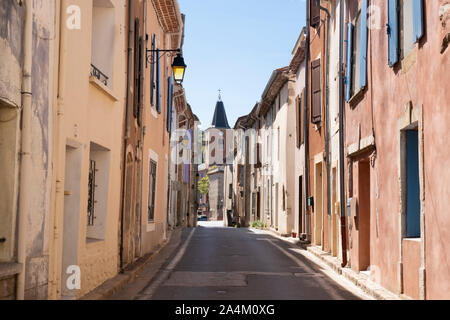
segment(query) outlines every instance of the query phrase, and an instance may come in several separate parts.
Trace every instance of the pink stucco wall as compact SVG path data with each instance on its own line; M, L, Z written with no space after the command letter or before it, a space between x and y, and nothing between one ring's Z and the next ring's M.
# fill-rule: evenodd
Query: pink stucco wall
M425 35L408 60L393 68L388 68L388 43L384 23L380 29L369 30L368 63L368 85L360 102L352 106L346 104L346 148L358 142L358 137L369 137L374 131L376 148L376 160L370 168L372 184L371 197L371 263L379 268L381 285L398 293L400 280L399 262L403 261L403 287L416 297L419 284L414 285L405 280L405 275L422 263L421 247L413 249L408 245L403 248L403 259L400 252L401 238L400 224L401 202L399 167L400 147L399 119L404 118L407 103L412 102L414 113L422 107L423 113L423 169L421 173L424 182L422 188L424 195L422 208L425 219L423 239L426 276L425 291L427 299L442 298L450 298L450 222L448 211L450 204L450 188L448 182L450 178L450 150L445 147L450 126L450 48L441 55L440 50L443 36L441 22L439 18L439 7L445 1L424 1L426 14L425 21ZM381 22L387 21L387 1L375 1L381 8ZM354 17L357 9L357 1L350 8L350 18ZM419 276L415 274L411 281L419 282ZM353 175L358 175L357 171L353 169Z

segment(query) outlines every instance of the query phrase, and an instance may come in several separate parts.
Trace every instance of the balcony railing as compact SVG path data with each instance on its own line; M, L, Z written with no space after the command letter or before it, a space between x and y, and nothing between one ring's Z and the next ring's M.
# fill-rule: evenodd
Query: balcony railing
M91 65L91 76L97 77L96 78L107 86L108 84L109 77L107 76L103 73L96 67L92 64Z

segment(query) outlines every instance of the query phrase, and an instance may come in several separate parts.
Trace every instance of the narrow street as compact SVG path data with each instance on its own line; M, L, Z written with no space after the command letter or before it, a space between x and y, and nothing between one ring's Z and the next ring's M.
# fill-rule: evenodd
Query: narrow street
M223 228L219 222L200 222L198 227L185 229L173 237L170 243L144 270L140 276L112 298L116 300L293 300L308 300L312 299L327 300L351 300L360 299L323 274L315 265L308 261L297 252L301 249L265 233L244 228Z

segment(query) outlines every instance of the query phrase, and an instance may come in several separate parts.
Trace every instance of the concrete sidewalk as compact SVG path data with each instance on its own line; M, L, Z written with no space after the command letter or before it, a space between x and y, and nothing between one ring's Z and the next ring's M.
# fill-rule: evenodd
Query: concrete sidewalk
M341 261L337 258L326 252L322 251L320 247L312 245L306 245L295 238L283 236L274 230L262 230L271 234L279 239L300 247L304 249L301 254L315 264L334 273L333 279L340 283L344 280L349 281L355 286L362 290L366 294L376 300L409 300L408 298L395 294L376 283L370 280L369 275L362 273L355 273L352 269L345 267L341 267Z
M126 268L125 271L108 280L98 287L84 296L79 299L81 300L108 300L127 286L131 282L136 279L151 262L155 260L163 249L171 242L173 238L178 238L182 231L182 228L178 228L174 230L168 231L168 237L163 243L159 245L155 251L139 259L134 263Z

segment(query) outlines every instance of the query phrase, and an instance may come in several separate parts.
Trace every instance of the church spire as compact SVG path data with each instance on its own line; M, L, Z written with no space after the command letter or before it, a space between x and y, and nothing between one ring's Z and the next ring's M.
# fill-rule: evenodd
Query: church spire
M221 90L219 88L219 94L215 109L212 123L212 127L220 129L230 129L225 110L224 104L222 100L221 94Z

